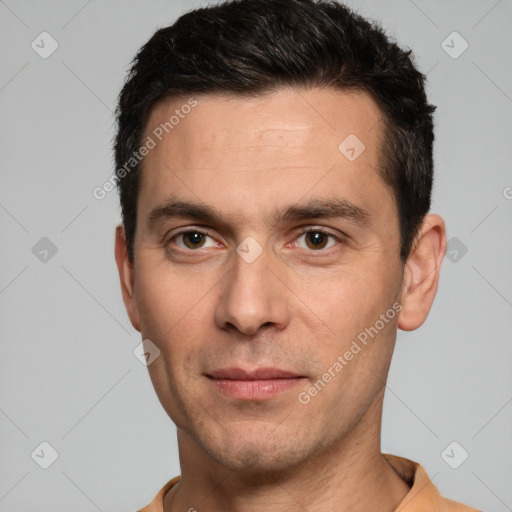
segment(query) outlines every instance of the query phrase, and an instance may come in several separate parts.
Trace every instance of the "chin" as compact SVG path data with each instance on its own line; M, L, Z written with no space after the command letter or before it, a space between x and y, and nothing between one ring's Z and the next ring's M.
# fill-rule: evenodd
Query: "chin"
M295 467L303 464L308 455L297 450L296 440L290 447L283 443L269 443L267 439L246 441L240 440L236 443L229 439L224 447L207 447L208 453L221 465L235 472L240 479L246 477L252 481L257 478L261 483L275 481Z

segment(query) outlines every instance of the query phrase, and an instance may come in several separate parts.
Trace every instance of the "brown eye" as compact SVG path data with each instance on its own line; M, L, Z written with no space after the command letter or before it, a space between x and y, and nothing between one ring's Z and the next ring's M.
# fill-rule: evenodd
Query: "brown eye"
M197 250L202 248L202 250L219 248L219 245L213 237L209 234L209 230L204 232L193 228L192 229L184 230L178 233L174 234L166 244L167 250L172 251L178 249L184 252L192 253L193 252L203 252Z
M191 249L199 248L203 246L205 241L205 235L202 233L193 231L189 231L181 234L182 239L185 246Z
M300 235L295 241L296 247L311 253L315 252L319 255L326 255L336 249L341 243L340 239L334 234L333 234L322 229L310 228L308 229L304 229Z
M327 244L330 235L319 231L310 231L305 234L306 245L311 249L315 250L316 249L323 249Z

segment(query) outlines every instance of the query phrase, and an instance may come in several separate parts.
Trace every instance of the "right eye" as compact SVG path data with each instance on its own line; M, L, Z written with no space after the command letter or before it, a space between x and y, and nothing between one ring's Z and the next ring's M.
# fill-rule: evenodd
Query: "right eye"
M174 241L175 245L181 249L186 251L191 250L201 249L209 246L205 246L207 238L211 238L213 244L208 247L217 247L217 242L206 233L195 229L191 230L182 231L176 234L169 240L169 244Z

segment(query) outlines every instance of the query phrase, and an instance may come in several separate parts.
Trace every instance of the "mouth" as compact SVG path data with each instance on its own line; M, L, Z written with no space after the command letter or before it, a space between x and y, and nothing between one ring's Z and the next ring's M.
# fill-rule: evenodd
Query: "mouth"
M307 379L305 376L276 368L261 368L251 371L247 371L240 368L226 368L213 371L206 375L216 389L222 393L231 397L243 400L256 401L266 400L283 392L291 389L303 383Z

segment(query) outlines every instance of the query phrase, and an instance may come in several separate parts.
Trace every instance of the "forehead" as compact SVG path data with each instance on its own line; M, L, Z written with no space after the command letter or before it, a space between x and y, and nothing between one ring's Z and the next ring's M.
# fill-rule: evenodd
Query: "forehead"
M147 135L159 129L169 149L180 146L176 156L191 163L209 153L228 150L232 159L251 149L263 148L276 151L278 158L283 148L288 151L279 160L285 159L291 154L301 153L314 159L311 149L325 149L329 155L339 156L339 145L347 135L356 134L367 147L379 140L381 111L370 95L359 90L308 89L283 88L274 92L252 97L214 94L194 96L197 106L190 108L190 98L183 97L164 100L153 107L146 128ZM216 158L211 165L219 163ZM247 159L243 163L251 165Z
M383 130L382 113L370 95L362 91L323 89L295 89L291 88L253 97L210 94L185 97L166 99L153 108L147 124L144 138L151 137L156 144L143 161L140 196L142 210L164 200L172 192L209 204L220 203L228 209L236 193L248 209L248 202L278 201L287 194L292 202L315 188L315 195L327 194L338 188L343 195L350 193L354 202L379 201L379 192L371 189L386 187L379 175L379 153Z

